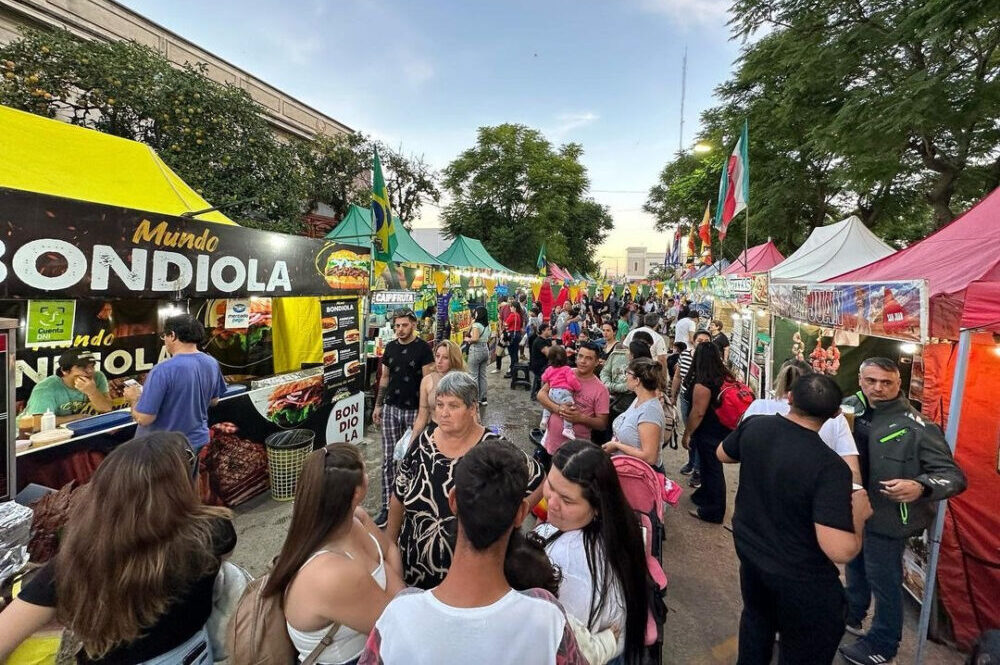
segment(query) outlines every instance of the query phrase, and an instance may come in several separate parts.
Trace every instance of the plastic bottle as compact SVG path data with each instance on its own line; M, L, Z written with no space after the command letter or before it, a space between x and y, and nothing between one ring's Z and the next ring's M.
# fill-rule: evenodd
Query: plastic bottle
M42 415L40 427L41 431L45 431L54 430L56 426L56 415L48 408L45 413Z

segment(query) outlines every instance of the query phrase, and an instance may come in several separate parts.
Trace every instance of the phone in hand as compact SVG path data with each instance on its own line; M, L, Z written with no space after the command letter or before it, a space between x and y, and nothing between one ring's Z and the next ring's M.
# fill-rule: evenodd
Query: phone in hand
M125 387L138 387L141 385L134 379L127 379L124 383Z

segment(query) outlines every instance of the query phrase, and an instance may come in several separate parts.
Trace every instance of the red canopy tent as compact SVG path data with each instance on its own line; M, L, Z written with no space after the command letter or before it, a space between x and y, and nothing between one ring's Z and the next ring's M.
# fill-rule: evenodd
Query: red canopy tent
M721 274L734 276L745 275L753 273L765 272L783 261L784 257L770 239L766 243L749 248L743 252Z
M1000 332L1000 189L996 190L960 217L927 238L888 257L830 280L866 282L905 279L928 279L930 302L930 332L933 337L960 340L957 348L951 343L928 344L923 348L924 386L921 398L924 414L939 423L948 422L946 434L958 463L969 478L968 490L948 502L948 510L940 514L931 535L931 578L940 552L940 573L937 578L943 602L952 620L957 640L966 647L984 630L1000 627L1000 515L995 508L1000 492L998 453L1000 425L994 398L1000 387L1000 348L988 332ZM933 584L928 584L921 619L926 627ZM965 393L965 386L974 386L976 390Z

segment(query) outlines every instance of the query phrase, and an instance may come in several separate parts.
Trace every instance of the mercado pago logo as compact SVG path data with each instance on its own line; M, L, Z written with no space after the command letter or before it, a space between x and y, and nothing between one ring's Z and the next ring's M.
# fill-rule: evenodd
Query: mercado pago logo
M281 259L267 260L229 255L220 246L220 237L209 230L193 231L173 229L168 221L153 222L143 218L128 239L132 246L126 257L121 256L122 249L106 244L92 244L89 257L82 249L67 241L54 238L41 238L27 242L14 250L9 269L26 285L37 290L53 292L73 289L88 277L92 291L108 291L113 280L134 292L174 292L187 290L193 285L195 292L216 291L226 293L248 291L272 294L291 293L292 285L287 262ZM1 261L6 255L6 245L0 240L0 281L7 279L8 267Z

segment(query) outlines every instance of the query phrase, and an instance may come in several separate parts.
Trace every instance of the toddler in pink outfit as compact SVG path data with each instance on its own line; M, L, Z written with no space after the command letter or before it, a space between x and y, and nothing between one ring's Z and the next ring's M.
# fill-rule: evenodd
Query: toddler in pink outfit
M549 364L541 376L541 381L549 386L548 399L560 405L574 405L574 393L581 389L581 384L573 369L568 366L566 353L563 347L555 345L549 348L548 358ZM564 421L563 436L569 439L575 439L572 422ZM548 422L551 414L547 408L543 410L540 428L547 431Z

